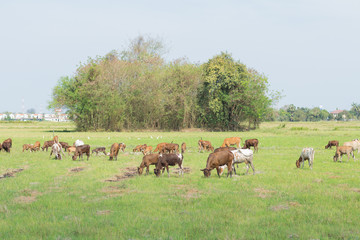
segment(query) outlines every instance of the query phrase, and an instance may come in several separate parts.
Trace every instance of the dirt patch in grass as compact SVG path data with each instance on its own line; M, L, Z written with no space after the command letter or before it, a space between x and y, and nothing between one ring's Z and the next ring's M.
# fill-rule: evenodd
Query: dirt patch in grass
M317 183L321 183L322 181L322 179L314 179L313 182Z
M82 167L74 167L76 168L72 168L67 171L71 172L79 172L84 170L86 168Z
M200 197L200 195L201 195L199 190L195 189L190 189L183 195L182 195L185 199L189 200L192 199L196 199Z
M109 210L99 210L95 213L98 215L107 215L111 213L111 211Z
M296 202L290 202L282 204L281 204L270 207L271 210L276 211L287 210L291 208L292 207L298 207L303 206L300 203Z
M6 172L1 175L0 174L0 179L10 177L15 177L15 174L24 170L24 168L18 168L20 169L15 169L6 171Z
M341 176L335 175L328 177L332 179L341 178Z
M188 173L192 171L191 170L189 167L183 167L184 173ZM180 172L180 168L176 168L172 170L173 173L178 174Z
M257 188L253 190L258 193L258 197L263 198L271 197L273 193L276 193L276 191L269 190L262 188Z
M135 167L129 167L122 169L122 170L121 174L118 174L111 178L107 179L105 179L105 182L116 182L128 179L132 177L133 177L138 174L137 172L137 168Z
M24 195L15 198L14 201L18 203L21 203L26 204L31 203L35 201L36 201L36 197L41 195L43 194L34 190L32 190L26 189L21 192Z
M360 188L351 188L350 190L354 192L356 192L360 193Z

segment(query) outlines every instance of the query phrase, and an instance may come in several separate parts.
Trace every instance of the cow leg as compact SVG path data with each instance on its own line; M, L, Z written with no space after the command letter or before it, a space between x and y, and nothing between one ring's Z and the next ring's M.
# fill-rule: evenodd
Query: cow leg
M146 175L150 174L149 173L149 166L146 166Z
M170 177L169 170L169 168L167 164L166 168L168 175L168 177Z
M87 155L87 162L89 160L90 152L88 152Z
M251 160L250 165L253 171L253 175L255 175L255 169L252 161Z
M235 176L236 174L235 163L234 165L233 163L233 168ZM236 164L236 165L238 169L238 164Z
M304 161L305 161L303 157L302 158L302 169L304 166Z
M217 171L217 173L220 179L220 167L216 167Z
M227 178L229 175L230 172L230 178L232 178L232 163L228 163L227 165L228 169Z
M248 173L250 166L249 168L249 163L246 163L246 169L247 167L246 175L248 175Z

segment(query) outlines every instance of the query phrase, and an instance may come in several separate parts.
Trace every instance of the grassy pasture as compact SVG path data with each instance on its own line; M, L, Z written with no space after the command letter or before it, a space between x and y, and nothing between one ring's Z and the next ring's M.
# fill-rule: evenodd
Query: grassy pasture
M360 122L276 123L263 123L258 130L249 132L209 132L195 131L173 132L73 132L73 125L66 123L0 123L0 141L10 137L14 140L11 154L0 152L0 175L13 169L24 168L13 177L0 179L0 239L205 239L360 239L360 161L343 159L343 163L334 163L332 159L335 149L325 151L324 147L329 140L349 141L360 136ZM217 178L215 169L207 180L199 170L205 166L208 153L197 153L197 142L201 137L212 142L215 147L221 146L224 137L239 136L243 139L258 138L260 142L259 153L255 153L254 160L256 175L244 175L245 165L239 165L238 176ZM189 150L184 154L184 166L192 170L181 178L171 168L171 177L163 176L156 179L150 166L150 176L134 176L114 182L104 181L134 170L141 163L142 155L130 153L135 145L146 143L155 147L157 143L173 141L179 144L186 142ZM49 159L49 152L22 152L22 144L53 139L53 130L60 140L72 143L79 138L93 147L105 146L108 150L113 142L126 142L126 153L120 153L117 161L109 161L107 156L92 156L89 161L73 161L67 156L61 161ZM306 162L304 169L297 169L295 163L303 147L315 147L314 167L311 172ZM82 168L82 171L70 171L75 168ZM356 158L360 160L360 154L355 153Z

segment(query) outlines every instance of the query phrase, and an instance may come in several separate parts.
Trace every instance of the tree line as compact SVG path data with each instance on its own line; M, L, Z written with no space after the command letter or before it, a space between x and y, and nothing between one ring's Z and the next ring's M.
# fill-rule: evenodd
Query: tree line
M279 96L277 92L271 92L267 77L242 63L233 59L230 53L220 53L202 64L193 64L184 59L179 59L172 61L166 61L163 55L165 48L161 41L147 37L140 36L130 42L128 47L121 51L112 51L104 56L89 59L84 63L80 64L73 76L62 77L54 88L52 100L48 108L64 107L74 122L78 130L83 131L91 130L95 131L102 130L113 131L151 129L156 130L177 130L194 127L217 131L230 131L241 130L245 128L255 128L272 113L272 106Z
M335 116L331 114L326 110L318 107L311 108L301 107L296 107L294 104L286 105L279 109L273 109L271 114L268 115L266 121L290 121L294 122L303 121L324 121L335 120L339 121L354 120L360 120L360 104L352 103L350 110L345 110L339 114Z

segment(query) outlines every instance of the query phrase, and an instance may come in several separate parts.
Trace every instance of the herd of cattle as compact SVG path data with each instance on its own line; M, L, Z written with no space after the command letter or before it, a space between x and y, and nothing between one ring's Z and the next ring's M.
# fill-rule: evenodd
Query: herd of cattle
M231 177L233 170L236 175L235 165L241 163L245 163L247 168L246 175L251 167L255 175L255 170L253 162L253 151L249 147L254 147L254 152L258 152L258 147L259 143L258 139L247 139L241 148L241 137L232 137L224 139L223 144L218 148L214 149L210 141L200 139L198 142L198 151L211 151L207 159L206 168L202 169L205 177L210 177L212 169L216 169L219 178L227 167L228 171L227 175ZM154 173L157 177L166 170L169 177L169 166L173 166L178 165L180 169L179 174L183 175L184 171L182 164L184 159L183 154L186 150L186 143L182 143L180 148L177 143L159 143L155 149L145 144L136 146L132 152L142 152L144 155L141 163L137 170L139 175L143 174L143 169L146 168L146 174L149 174L149 165L155 165ZM36 141L35 144L23 144L23 152L26 150L35 151L44 150L48 151L49 146L51 148L50 157L54 154L55 158L61 160L64 155L63 149L69 154L74 153L72 157L73 161L79 158L83 159L83 154L86 154L88 161L90 156L90 145L86 144L80 140L76 140L71 147L67 142L60 142L58 136L54 136L53 140L45 141L42 148L39 141ZM334 162L340 158L340 163L342 160L342 156L346 154L349 161L350 155L355 159L354 152L356 149L359 154L360 142L357 138L349 142L345 142L343 146L339 146L339 141L333 140L328 142L324 149L327 149L335 145L336 151L333 158ZM96 155L101 152L108 156L110 160L117 160L119 151L124 152L126 147L125 143L113 143L108 154L105 147L99 147L92 150L92 154L96 152ZM312 170L315 152L313 148L304 148L301 153L299 158L296 162L297 168L303 167L306 160L308 160L309 166ZM10 153L12 145L12 139L8 138L0 145L0 149Z

